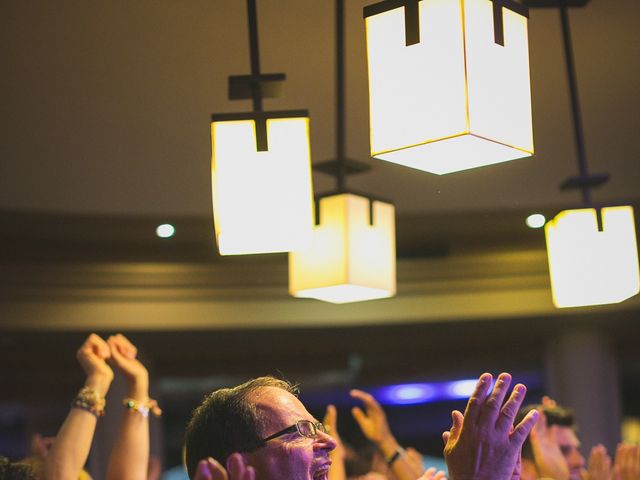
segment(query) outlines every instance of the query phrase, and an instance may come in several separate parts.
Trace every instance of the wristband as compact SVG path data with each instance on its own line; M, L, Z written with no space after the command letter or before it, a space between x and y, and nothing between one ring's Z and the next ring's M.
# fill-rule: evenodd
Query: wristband
M398 447L398 448L389 458L385 459L386 462L388 466L392 466L405 452L405 451L402 447Z
M106 399L103 397L90 387L84 386L79 392L72 402L70 406L85 410L91 413L98 418L105 415Z
M156 400L150 399L144 402L139 402L132 398L124 398L122 404L129 410L133 412L137 412L146 418L149 416L149 412L153 413L153 415L157 417L161 416L162 412L158 405Z

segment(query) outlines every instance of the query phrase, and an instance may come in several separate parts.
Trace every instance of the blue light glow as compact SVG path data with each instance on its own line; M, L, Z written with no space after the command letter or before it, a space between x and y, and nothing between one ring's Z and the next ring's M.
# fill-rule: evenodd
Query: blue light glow
M476 386L477 379L469 379L456 381L444 382L416 383L391 385L375 389L372 393L382 404L389 405L408 405L428 403L442 401L463 399L470 397Z

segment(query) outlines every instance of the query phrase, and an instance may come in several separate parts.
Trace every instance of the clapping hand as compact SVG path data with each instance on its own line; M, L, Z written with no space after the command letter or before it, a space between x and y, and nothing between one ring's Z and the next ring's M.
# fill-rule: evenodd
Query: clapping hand
M476 388L468 402L464 415L458 411L452 411L453 424L450 431L444 432L443 437L445 444L444 453L451 480L506 480L519 479L520 456L522 445L538 418L539 412L532 410L515 428L513 422L526 393L526 387L521 384L516 385L504 406L502 404L511 383L511 376L506 373L500 374L490 396L487 396L491 388L492 376L486 372L479 378Z
M254 468L245 464L240 454L235 453L229 456L227 463L228 473L222 465L214 459L210 458L200 461L197 467L194 480L255 480L255 472Z

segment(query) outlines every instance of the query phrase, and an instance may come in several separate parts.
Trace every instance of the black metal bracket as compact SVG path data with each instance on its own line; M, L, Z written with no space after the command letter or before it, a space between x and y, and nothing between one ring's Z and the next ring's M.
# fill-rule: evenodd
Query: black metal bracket
M286 76L284 73L277 73L273 74L245 75L235 75L229 76L228 89L228 99L234 100L252 99L254 94L254 88L259 89L259 95L263 98L276 98L282 95L283 86Z
M405 42L406 46L411 46L420 42L419 16L419 2L422 0L383 0L383 1L363 7L363 17L365 18L399 8L404 7L405 25Z
M563 6L570 7L582 7L587 5L591 0L522 0L524 4L531 8L555 8Z
M218 114L211 115L211 122L246 120L252 120L255 122L256 140L256 150L259 152L268 151L268 140L266 128L266 122L268 119L285 118L301 118L310 117L307 110L286 110L281 111L260 111Z
M358 174L367 172L371 170L371 166L363 162L356 160L347 158L343 159L338 158L331 160L322 162L314 165L313 170L336 177L341 174L348 175Z
M528 8L524 5L513 0L491 0L493 4L494 43L504 46L504 35L503 12L503 8L506 8L516 13L528 18L529 14Z
M597 188L605 184L609 180L610 176L608 173L602 173L600 174L589 174L585 176L572 176L564 180L560 187L561 190L570 190L574 189L579 190Z

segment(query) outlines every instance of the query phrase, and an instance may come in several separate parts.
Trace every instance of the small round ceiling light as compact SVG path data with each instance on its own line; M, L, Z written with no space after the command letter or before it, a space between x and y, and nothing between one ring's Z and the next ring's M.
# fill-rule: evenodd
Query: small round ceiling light
M546 219L544 215L536 213L536 214L529 215L526 220L526 225L531 228L540 228L544 226L546 222Z
M175 233L175 229L173 225L169 224L160 224L156 229L156 235L161 238L168 238L172 237Z

